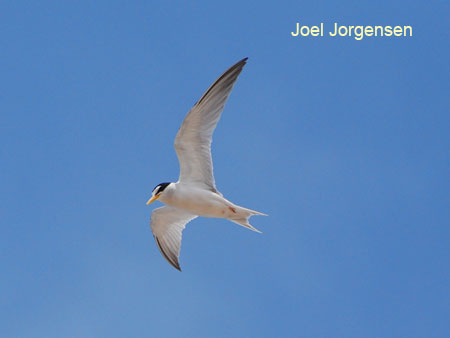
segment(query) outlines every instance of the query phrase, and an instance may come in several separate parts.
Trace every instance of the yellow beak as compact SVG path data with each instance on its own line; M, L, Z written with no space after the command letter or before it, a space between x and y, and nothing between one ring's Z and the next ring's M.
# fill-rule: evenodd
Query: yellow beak
M149 205L158 199L160 197L157 195L153 196L148 200L149 201L145 204L148 205Z

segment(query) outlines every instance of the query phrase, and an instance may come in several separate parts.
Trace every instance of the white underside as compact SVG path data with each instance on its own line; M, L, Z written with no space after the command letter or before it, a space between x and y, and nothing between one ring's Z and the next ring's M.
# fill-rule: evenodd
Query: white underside
M249 224L249 218L253 215L265 215L265 214L236 205L226 199L218 193L202 188L195 184L178 183L171 183L161 194L159 200L163 203L169 206L180 209L192 215L215 218L224 218L245 227L258 232L260 232Z
M214 192L200 188L194 185L175 183L170 188L165 190L159 199L164 204L184 210L195 215L206 217L221 218L227 218L234 217L236 209L240 208L218 194Z

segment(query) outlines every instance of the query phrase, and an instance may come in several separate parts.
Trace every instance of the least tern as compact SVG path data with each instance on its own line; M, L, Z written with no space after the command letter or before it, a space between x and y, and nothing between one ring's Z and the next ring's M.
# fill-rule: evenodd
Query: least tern
M211 151L212 135L221 115L226 101L233 87L247 60L244 58L224 72L207 90L186 116L176 136L174 146L178 157L180 168L179 180L175 183L168 182L159 184L153 189L151 198L147 201L147 205L157 200L161 201L165 206L153 210L150 225L157 244L163 256L172 266L181 271L178 259L180 252L182 236L182 231L187 223L199 216L215 218L224 218L254 231L260 232L249 223L249 218L254 215L267 215L234 204L228 200L217 190L214 177Z

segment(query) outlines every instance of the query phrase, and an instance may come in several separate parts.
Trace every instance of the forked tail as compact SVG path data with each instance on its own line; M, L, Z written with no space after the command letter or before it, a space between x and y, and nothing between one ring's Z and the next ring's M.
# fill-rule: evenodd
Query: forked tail
M259 233L261 233L262 232L255 228L249 223L249 218L252 216L257 215L268 216L266 214L249 209L237 206L236 208L235 206L235 215L232 216L228 219L231 221L242 226Z

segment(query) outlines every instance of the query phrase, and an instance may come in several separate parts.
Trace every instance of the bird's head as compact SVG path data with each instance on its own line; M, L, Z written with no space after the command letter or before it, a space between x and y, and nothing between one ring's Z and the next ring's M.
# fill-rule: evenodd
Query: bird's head
M148 201L146 204L148 205L152 203L158 199L161 195L164 190L168 187L170 183L169 182L165 182L165 183L158 184L153 190L152 192L152 196Z

